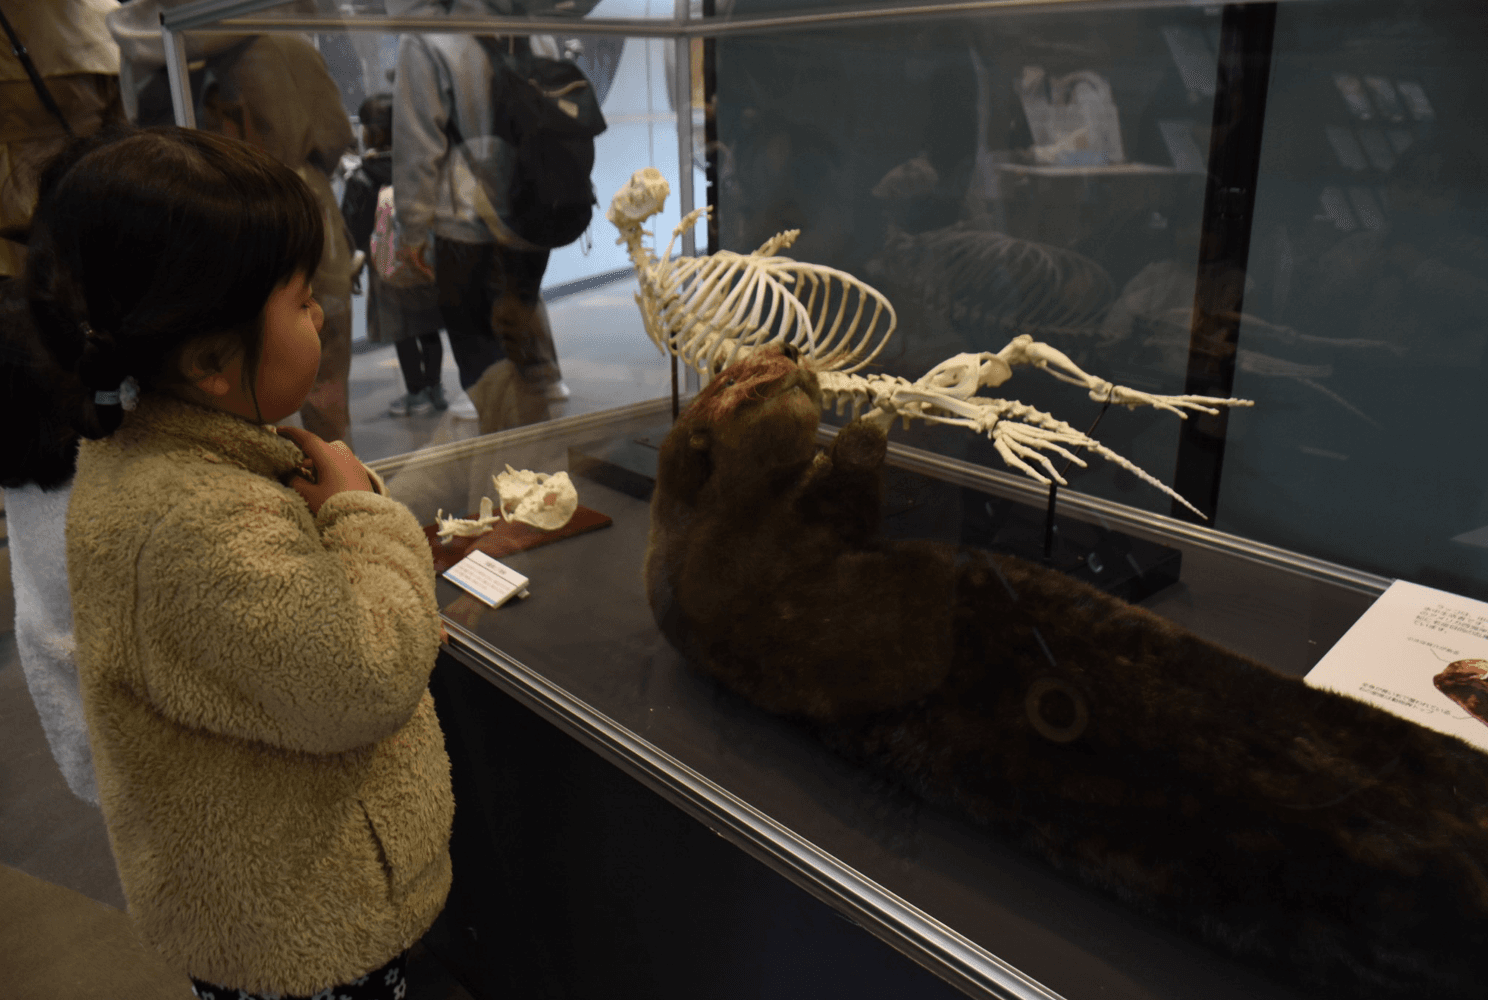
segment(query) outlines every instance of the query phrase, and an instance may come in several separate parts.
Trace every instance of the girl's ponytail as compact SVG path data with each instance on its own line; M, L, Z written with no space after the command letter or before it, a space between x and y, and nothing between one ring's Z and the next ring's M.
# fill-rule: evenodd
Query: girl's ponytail
M72 365L63 359L78 359L82 344L68 345L64 315L86 308L81 292L65 292L58 287L56 261L45 246L29 251L24 276L0 281L0 416L7 430L0 438L0 487L17 488L36 485L49 490L66 484L73 476L80 432L102 438L119 421L100 420L84 403L93 397L85 392ZM72 140L46 165L38 179L38 217L65 173L85 155L125 134L116 126L109 126L90 136ZM47 289L45 335L28 293L33 287ZM34 217L26 238L35 247L36 222ZM57 336L59 349L53 350L53 336Z
M95 330L84 320L79 326L84 339L79 365L78 376L84 390L85 402L91 402L93 419L98 427L106 427L105 436L118 427L125 409L133 409L132 400L121 397L121 386L130 376L120 358L120 349L112 337Z
M45 222L39 219L33 231L33 249L27 260L26 291L39 340L49 357L61 415L80 436L96 440L110 435L122 424L123 407L98 404L96 393L115 390L127 374L115 337L91 327L87 319L87 298L66 268L59 266L51 251L54 241L34 238L37 231L44 232Z
M73 477L79 436L74 427L75 398L80 394L65 389L72 381L58 368L38 342L32 317L18 279L0 280L0 405L7 432L0 435L0 487L15 489L35 485L46 491L65 485Z
M274 290L297 273L312 276L320 261L324 225L319 207L303 180L259 149L218 135L173 127L145 129L113 129L70 144L43 172L23 283L39 351L49 359L59 413L83 438L102 439L121 427L135 391L175 391L188 383L179 365L186 344L208 342L208 363L222 365L242 356L245 386L253 389L261 353L263 307Z

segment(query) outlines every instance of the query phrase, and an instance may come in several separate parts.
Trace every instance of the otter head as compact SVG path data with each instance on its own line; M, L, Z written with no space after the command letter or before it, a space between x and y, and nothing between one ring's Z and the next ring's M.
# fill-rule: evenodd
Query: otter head
M792 475L811 463L816 451L815 433L820 420L821 392L815 375L799 361L799 353L790 347L761 349L718 373L678 419L663 449L660 488L689 503L707 480L720 474L746 488L749 483L772 489L781 477Z

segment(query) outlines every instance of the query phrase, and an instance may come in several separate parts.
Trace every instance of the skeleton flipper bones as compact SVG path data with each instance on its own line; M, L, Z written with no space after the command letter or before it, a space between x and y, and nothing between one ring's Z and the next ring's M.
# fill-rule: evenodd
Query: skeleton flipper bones
M795 348L817 374L825 407L890 425L896 418L959 426L989 437L1006 464L1042 484L1067 483L1050 462L1051 454L1085 465L1075 452L1084 448L1137 476L1203 517L1196 507L1153 476L1063 421L1018 401L978 395L979 389L1001 386L1018 366L1033 366L1059 380L1085 389L1093 401L1129 407L1148 406L1186 418L1189 410L1215 415L1220 407L1249 407L1249 399L1157 394L1127 388L1086 373L1060 351L1023 334L996 353L956 354L914 381L881 374L858 374L878 355L897 325L896 313L882 293L845 272L780 256L800 231L779 233L748 256L726 250L700 257L670 257L674 241L708 213L705 207L686 214L660 258L645 243L644 221L661 211L670 188L658 169L648 167L637 172L615 195L606 217L617 227L637 272L640 289L636 297L648 335L661 351L675 355L705 377L766 346Z

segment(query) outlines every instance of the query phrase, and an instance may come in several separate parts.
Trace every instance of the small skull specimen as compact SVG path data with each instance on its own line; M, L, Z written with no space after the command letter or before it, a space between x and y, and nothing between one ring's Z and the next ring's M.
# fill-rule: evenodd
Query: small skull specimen
M497 522L504 521L527 524L541 530L552 531L563 527L572 517L578 506L576 488L565 471L549 474L516 469L506 464L506 472L491 477L501 503L498 509L489 497L482 496L478 516L473 519L445 517L441 508L436 514L437 534L442 543L448 544L453 537L477 537L491 531Z

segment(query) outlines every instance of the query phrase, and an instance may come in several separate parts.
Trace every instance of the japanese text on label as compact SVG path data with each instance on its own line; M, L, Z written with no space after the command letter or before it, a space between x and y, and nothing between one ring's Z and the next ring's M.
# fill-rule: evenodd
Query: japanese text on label
M1413 623L1417 627L1440 633L1456 632L1488 640L1488 616L1465 610L1451 608L1442 603L1424 607L1418 611Z

